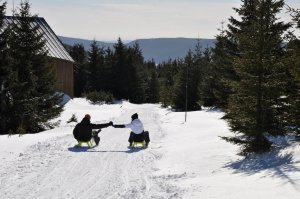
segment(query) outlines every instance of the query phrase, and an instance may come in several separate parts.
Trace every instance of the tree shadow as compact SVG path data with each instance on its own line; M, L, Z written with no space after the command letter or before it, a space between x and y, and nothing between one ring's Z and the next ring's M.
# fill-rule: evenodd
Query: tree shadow
M292 175L296 172L300 172L300 167L295 166L298 162L293 161L293 156L292 152L284 152L279 148L268 152L261 154L252 155L243 159L236 161L227 163L223 168L228 168L234 170L233 174L238 174L253 175L262 172L265 174L261 178L268 177L279 178L283 180L287 183L291 184L296 190L300 190L299 183L300 179L294 179Z

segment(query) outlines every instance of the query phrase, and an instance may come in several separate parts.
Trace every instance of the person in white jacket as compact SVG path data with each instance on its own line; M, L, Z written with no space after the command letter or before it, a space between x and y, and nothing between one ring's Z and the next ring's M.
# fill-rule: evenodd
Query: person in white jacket
M128 146L132 147L132 144L134 141L139 142L145 141L146 144L145 147L148 147L148 145L150 141L149 133L148 131L144 131L144 127L143 124L139 118L137 113L136 113L131 116L132 120L129 124L113 125L113 127L118 128L130 128L131 130L131 132L128 141L130 145Z

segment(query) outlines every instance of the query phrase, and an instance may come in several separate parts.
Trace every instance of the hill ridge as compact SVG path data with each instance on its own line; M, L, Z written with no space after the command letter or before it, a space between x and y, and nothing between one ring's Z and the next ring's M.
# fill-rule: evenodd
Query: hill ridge
M200 44L203 49L208 48L214 47L215 39L189 38L182 37L170 38L164 37L166 38L156 38L142 39L138 39L131 41L123 41L126 46L131 46L135 44L133 43L138 43L142 51L145 60L151 60L153 59L156 63L160 63L164 61L169 61L167 60L172 59L183 58L187 54L188 50L194 50L199 39ZM73 45L76 43L81 43L85 48L85 50L89 50L90 45L93 40L74 38L62 36L59 36L62 42L68 45ZM107 42L95 40L100 47L108 48L112 48L116 42Z

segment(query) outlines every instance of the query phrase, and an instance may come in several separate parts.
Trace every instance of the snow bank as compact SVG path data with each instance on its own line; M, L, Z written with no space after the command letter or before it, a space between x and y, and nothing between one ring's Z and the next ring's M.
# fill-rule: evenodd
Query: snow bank
M221 120L223 113L219 112L205 110L196 112L189 112L187 118L187 122L184 124L184 113L162 112L164 116L162 127L164 133L166 134L163 143L164 154L158 164L160 169L157 174L165 174L169 180L173 181L173 185L181 188L184 192L183 198L189 199L208 198L233 199L274 198L278 199L293 198L298 198L300 194L300 158L299 145L292 144L286 148L279 148L262 155L257 155L245 159L237 155L239 148L219 138L219 136L226 136L231 135L224 120Z
M9 199L20 198L54 198L76 199L81 198L109 198L113 199L126 198L138 199L143 198L160 199L164 198L183 199L215 198L220 199L249 199L258 198L295 199L300 197L300 148L298 143L291 143L289 139L284 142L277 139L276 143L284 143L284 147L278 147L268 153L252 156L245 159L237 155L238 147L226 142L218 137L231 135L226 122L222 120L223 112L205 110L188 113L186 124L184 120L184 113L172 112L162 108L157 104L147 104L137 105L124 101L109 105L91 105L84 99L76 98L68 101L61 116L54 121L60 121L59 127L37 134L18 136L0 136L0 188L1 198ZM85 114L90 114L93 123L100 123L112 121L116 124L129 123L132 113L138 113L146 129L150 132L151 142L149 148L145 150L127 148L130 129L117 129L110 127L103 129L100 134L101 140L100 145L94 149L80 148L74 148L75 141L72 134L75 123L67 123L74 113L79 122Z

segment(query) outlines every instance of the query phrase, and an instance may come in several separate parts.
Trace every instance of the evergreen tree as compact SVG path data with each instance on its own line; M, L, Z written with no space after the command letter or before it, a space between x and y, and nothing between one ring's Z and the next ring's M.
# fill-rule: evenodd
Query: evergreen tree
M188 54L185 58L189 65L185 65L185 62L181 60L181 61L178 62L178 66L179 70L175 77L174 90L172 101L172 107L179 111L184 111L186 107L186 94L188 75L188 71L191 66L191 52L190 50Z
M215 86L215 79L213 78L216 78L213 73L211 66L211 52L207 47L203 53L202 57L200 60L201 73L202 75L203 76L199 86L200 100L201 105L206 106L214 106L216 103L216 99L214 95L213 90Z
M288 74L290 78L288 80L287 88L287 93L286 97L288 101L287 104L289 105L289 109L285 113L287 124L288 122L287 129L290 131L295 132L298 137L300 137L300 82L300 42L299 38L289 42L287 46L287 52L289 53L285 60L286 61L285 65L291 66Z
M119 99L128 99L129 88L127 80L128 80L129 74L126 65L126 48L121 39L119 37L117 42L114 46L114 54L112 66L113 82L112 88L112 92L115 97Z
M7 87L9 83L9 77L12 72L10 67L11 67L9 59L9 51L8 46L9 28L4 29L4 21L6 6L6 2L5 2L0 5L0 31L1 29L0 36L0 134L4 134L6 133L8 106L8 98Z
M143 68L144 63L142 53L137 43L132 47L126 47L122 41L119 37L117 44L114 45L113 63L111 69L111 74L113 74L112 81L113 79L112 89L113 95L119 99L128 99L134 103L140 103L144 101L144 96L141 81L141 76L140 72Z
M105 51L104 62L104 67L105 73L104 77L105 79L105 83L103 85L103 90L107 92L111 92L113 93L115 81L114 76L115 75L113 70L114 60L114 55L113 51L109 48L108 47Z
M87 66L87 57L86 52L83 45L81 44L75 44L69 49L69 53L74 60L74 96L77 97L81 97L87 86L88 73Z
M191 65L190 66L188 73L188 110L197 110L201 109L201 103L199 103L200 99L199 86L201 82L203 79L204 74L203 74L201 62L201 54L202 54L201 50L200 41L196 46L195 52L191 54L191 60L187 59L188 55L185 60L187 66ZM191 64L188 63L191 61Z
M160 91L159 95L160 97L160 101L164 107L171 106L173 106L174 86L175 82L175 78L179 70L179 61L177 60L171 60L171 59L167 61L169 62L164 62L158 65L157 69L158 73Z
M90 51L88 53L88 67L87 72L88 70L87 79L87 90L91 91L95 90L98 91L103 90L103 88L105 83L105 79L104 60L104 50L103 48L99 48L95 40L91 43Z
M143 78L144 71L144 62L141 50L137 42L133 46L126 49L127 55L126 63L127 72L127 76L126 80L128 87L128 97L132 103L140 103L144 102L145 98L145 95L143 87L143 82L142 84L144 77Z
M285 107L280 98L285 95L284 90L286 87L286 69L283 62L284 51L282 45L283 41L282 39L283 33L291 26L282 22L277 22L277 16L284 5L284 0L242 0L243 3L240 9L234 9L239 15L241 19L240 21L232 17L230 18L229 31L232 37L237 43L239 54L234 58L233 67L240 80L241 81L231 83L231 88L233 92L229 99L228 109L225 116L232 131L241 134L242 136L224 139L242 146L243 154L250 152L256 152L266 150L270 148L270 143L266 137L266 133L277 135L282 134L283 130L281 110Z
M156 71L152 71L152 74L149 75L151 75L149 79L149 86L148 95L147 93L148 99L146 101L146 102L151 103L158 103L159 101L159 86L158 77Z
M292 66L290 67L289 73L291 76L289 83L287 87L288 92L287 92L289 108L290 108L287 112L288 130L289 130L296 133L297 137L300 137L300 82L300 42L299 38L294 37L288 44L287 47L287 51L289 54L286 58L286 65ZM293 20L295 23L296 28L300 29L300 10L291 9Z
M295 22L296 28L300 29L300 9L296 9L292 8L289 7L289 11L292 17L292 20Z
M9 42L12 60L12 65L15 75L9 91L11 95L10 118L9 123L10 129L17 133L32 132L37 132L44 128L48 120L52 119L58 115L62 111L62 107L57 106L61 101L61 95L55 93L55 74L52 66L48 63L47 52L45 49L45 42L42 35L39 30L39 26L34 21L34 16L31 15L30 10L30 5L28 1L25 1L20 3L20 8L16 14L17 18L12 27L12 33Z
M197 78L198 76L198 83L193 85L198 89L196 90L194 90L197 97L197 103L199 106L200 108L204 103L204 94L202 91L202 85L204 85L204 80L207 75L208 77L207 71L204 70L204 61L203 56L202 47L200 44L200 40L198 39L196 44L195 49L193 53L193 64L196 68L197 70L194 75L196 75Z
M198 66L194 64L193 55L192 51L190 50L186 56L184 60L179 66L179 71L177 75L176 80L174 87L174 96L173 100L174 108L178 110L185 110L186 107L188 111L194 110L198 110L200 107L198 103L199 99L198 92L198 87L200 80L200 73L199 66Z
M145 89L145 102L152 103L158 103L159 101L159 94L160 88L159 83L158 76L155 63L153 60L147 62L144 67L145 67L148 69L146 74L147 76L147 80L146 85L144 89Z
M228 84L228 80L229 81L237 80L234 70L232 66L232 58L229 47L230 42L228 37L225 33L223 26L220 33L216 38L216 42L215 46L212 50L211 61L211 80L213 84L212 92L215 100L214 105L223 109L227 108L229 95L232 93Z

